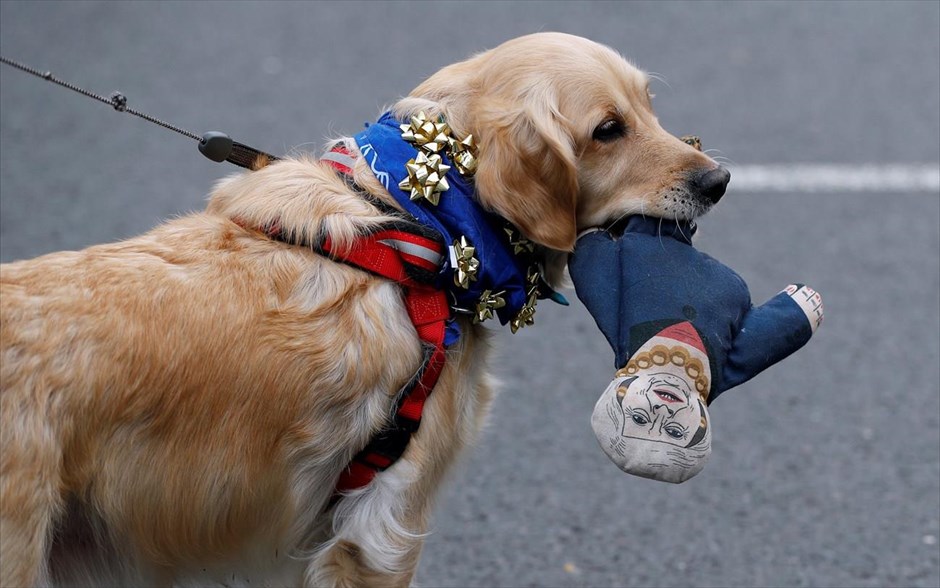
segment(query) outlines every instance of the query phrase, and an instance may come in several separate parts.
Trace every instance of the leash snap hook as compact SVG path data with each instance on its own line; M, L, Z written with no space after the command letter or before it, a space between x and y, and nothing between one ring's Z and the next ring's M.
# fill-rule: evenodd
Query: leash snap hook
M221 163L227 160L232 154L234 142L229 136L221 132L210 131L205 133L200 140L198 146L199 151L210 160Z

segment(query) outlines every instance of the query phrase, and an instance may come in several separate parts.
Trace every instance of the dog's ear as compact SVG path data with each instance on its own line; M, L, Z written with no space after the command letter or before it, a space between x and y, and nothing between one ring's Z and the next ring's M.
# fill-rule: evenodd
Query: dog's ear
M551 93L533 90L521 108L518 103L511 107L494 99L482 97L474 114L473 126L477 132L478 148L478 167L474 178L477 193L482 205L510 221L530 239L553 250L572 251L577 235L576 217L578 182L574 146Z

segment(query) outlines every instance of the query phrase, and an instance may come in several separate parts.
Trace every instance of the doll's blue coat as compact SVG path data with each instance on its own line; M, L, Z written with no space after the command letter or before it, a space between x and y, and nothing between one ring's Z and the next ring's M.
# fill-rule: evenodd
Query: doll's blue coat
M709 404L721 393L750 379L771 365L780 361L804 345L813 333L805 314L786 292L782 292L761 306L753 307L746 283L733 270L691 246L694 225L654 218L636 216L628 219L623 235L618 239L607 232L599 231L581 237L569 261L569 269L576 291L614 350L616 369L624 366L632 354L648 339L667 326L684 321L691 322L705 342L712 370L712 388L709 395Z

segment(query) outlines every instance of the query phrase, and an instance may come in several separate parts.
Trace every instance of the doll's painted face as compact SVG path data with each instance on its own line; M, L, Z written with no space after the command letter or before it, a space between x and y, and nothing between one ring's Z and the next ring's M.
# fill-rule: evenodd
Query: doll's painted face
M688 379L667 371L651 370L640 372L632 382L624 382L617 390L617 397L623 413L622 436L657 441L683 447L687 446L698 430L703 419L702 406Z
M630 375L619 375L610 383L596 403L592 418L592 428L603 451L620 469L631 474L672 483L680 483L694 476L704 467L711 450L711 434L707 410L699 395L693 392L693 380L678 374L667 366L657 366L649 369L641 369Z
M622 470L631 474L667 482L680 483L695 475L704 467L711 450L711 430L706 406L710 384L710 362L703 342L691 322L673 324L658 332L634 352L598 400L592 415L592 427L600 445L609 458Z

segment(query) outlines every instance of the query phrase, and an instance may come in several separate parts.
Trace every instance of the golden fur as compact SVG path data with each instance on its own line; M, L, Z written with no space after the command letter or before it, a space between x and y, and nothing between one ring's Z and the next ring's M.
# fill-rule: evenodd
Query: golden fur
M386 420L398 391L421 364L420 346L396 285L304 249L269 240L252 228L280 218L282 229L312 236L325 229L340 247L385 217L350 191L330 167L300 157L227 178L218 185L205 212L174 220L127 241L3 265L0 271L0 443L0 585L95 584L144 585L408 585L415 570L433 498L450 463L479 430L493 392L486 368L485 330L467 324L426 407L422 425L400 462L323 514L340 471ZM393 107L402 116L421 110L444 115L458 136L474 134L481 156L475 180L480 203L506 217L548 250L545 261L550 281L558 282L578 231L632 213L691 218L708 208L688 187L688 174L717 166L709 158L663 131L652 112L646 76L609 49L574 36L544 33L520 38L438 72ZM592 139L593 129L611 116L624 121L624 137L606 143ZM355 171L357 181L385 201L391 200L360 158Z

